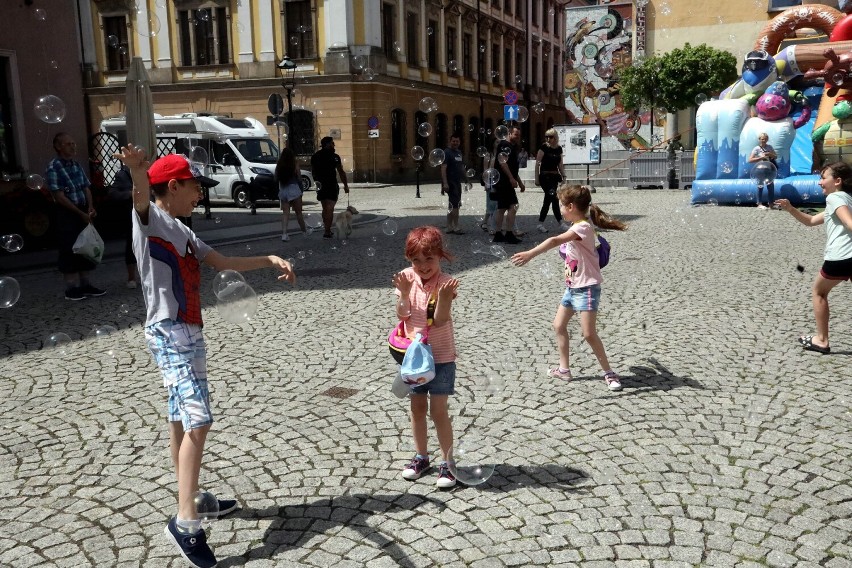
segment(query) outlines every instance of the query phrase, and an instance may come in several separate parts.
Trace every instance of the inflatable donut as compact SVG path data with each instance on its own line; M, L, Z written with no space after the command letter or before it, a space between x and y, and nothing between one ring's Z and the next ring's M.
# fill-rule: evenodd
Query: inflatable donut
M782 41L790 34L801 28L816 28L830 37L835 26L847 16L833 7L817 4L808 4L787 9L768 23L760 33L754 45L753 50L764 50L771 54L777 53Z

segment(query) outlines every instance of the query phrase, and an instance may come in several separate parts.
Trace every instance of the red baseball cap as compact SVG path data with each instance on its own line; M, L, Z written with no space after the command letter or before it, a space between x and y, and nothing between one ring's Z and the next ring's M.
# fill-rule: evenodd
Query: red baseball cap
M212 187L218 185L219 182L210 178L203 176L197 164L190 162L184 155L178 154L170 154L155 161L149 168L147 173L150 185L167 183L171 180L183 180L194 179L198 181L202 187Z

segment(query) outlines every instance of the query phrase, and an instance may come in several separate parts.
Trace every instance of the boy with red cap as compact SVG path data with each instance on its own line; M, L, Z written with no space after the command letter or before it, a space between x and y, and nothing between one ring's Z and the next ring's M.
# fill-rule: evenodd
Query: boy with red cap
M270 267L280 270L279 280L295 282L295 275L289 263L277 256L226 257L212 249L175 218L179 216L189 216L202 198L201 188L214 186L217 182L202 175L184 156L173 154L159 159L149 166L144 150L128 144L116 157L129 167L133 180L133 245L147 310L145 329L147 343L161 371L168 394L168 414L171 455L178 481L178 514L171 518L164 532L190 564L198 568L209 568L216 565L215 556L208 545L194 503L205 440L213 420L209 402L206 369L206 348L203 336L199 288L201 275L200 264L204 263L218 271L227 269L241 271ZM235 500L219 500L219 516L238 508Z

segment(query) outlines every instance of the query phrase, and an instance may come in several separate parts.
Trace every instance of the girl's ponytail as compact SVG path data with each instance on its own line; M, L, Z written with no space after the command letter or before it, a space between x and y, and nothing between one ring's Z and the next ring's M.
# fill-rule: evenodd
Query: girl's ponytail
M627 229L627 224L613 217L606 213L595 204L591 204L589 207L589 216L594 226L603 229L612 229L622 231Z

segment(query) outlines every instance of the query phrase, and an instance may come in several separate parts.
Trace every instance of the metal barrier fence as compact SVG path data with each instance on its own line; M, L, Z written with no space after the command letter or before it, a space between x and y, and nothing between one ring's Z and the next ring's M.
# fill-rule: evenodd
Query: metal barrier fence
M679 169L677 173L677 177L679 181L679 185L680 189L686 189L690 187L695 179L694 151L685 151L681 153L679 160Z
M639 153L630 157L629 185L633 188L651 187L660 188L666 187L666 180L669 167L666 152L651 152Z

